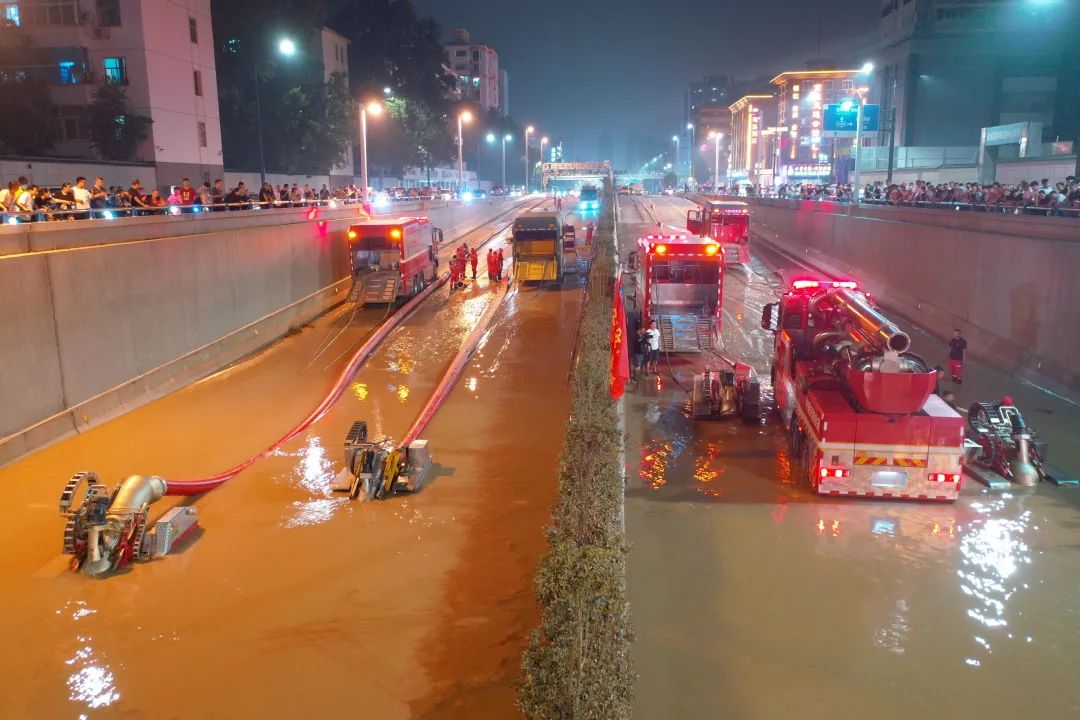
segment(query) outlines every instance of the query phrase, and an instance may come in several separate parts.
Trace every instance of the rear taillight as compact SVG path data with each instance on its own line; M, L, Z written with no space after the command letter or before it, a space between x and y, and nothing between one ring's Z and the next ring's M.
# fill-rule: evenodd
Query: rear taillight
M849 469L842 466L824 466L819 468L819 474L822 479L829 478L847 478L849 475Z
M960 480L960 474L956 473L932 473L928 475L930 481L944 483L948 482L951 483L958 483Z

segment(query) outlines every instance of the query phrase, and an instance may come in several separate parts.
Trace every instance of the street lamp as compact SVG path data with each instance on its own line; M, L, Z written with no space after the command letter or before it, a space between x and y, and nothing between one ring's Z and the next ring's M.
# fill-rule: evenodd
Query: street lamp
M672 140L675 144L676 148L675 163L676 167L680 161L680 137L677 135L673 135Z
M392 87L387 86L383 88L383 92L384 96L391 96L393 93Z
M501 138L502 149L501 180L501 185L504 189L506 186L506 143L512 141L512 136L508 133ZM488 133L486 137L487 142L494 143L497 139L494 133Z
M544 146L549 143L549 138L545 136L540 139L540 148L539 161L541 165L541 169L544 162ZM540 189L542 193L546 191L546 183L543 174L541 177L541 185Z
M535 131L535 128L531 125L526 127L524 135L525 135L525 192L528 193L529 189L529 135Z
M719 171L720 149L720 143L723 137L723 132L710 131L709 138L714 140L715 149L714 164L714 192L718 193L719 187Z
M253 62L253 75L255 94L255 109L260 167L260 192L266 181L266 173L263 136L258 59L256 57ZM289 38L281 38L278 43L277 52L284 57L293 57L298 52L295 42Z
M463 123L471 122L472 116L471 111L465 110L458 114L457 121L458 168L459 172L459 178L458 193L464 192L465 187L463 157L463 140L462 135Z
M377 116L381 114L383 110L382 104L376 101L372 101L367 103L360 103L359 108L360 119L361 153L361 177L362 187L361 194L363 206L367 209L369 200L368 193L369 182L368 177L367 142L367 117L369 113L373 116Z
M859 87L855 89L858 99L858 103L856 119L856 133L851 153L854 165L853 174L853 202L858 203L860 199L860 180L859 157L861 150L861 142L863 118L863 111L869 91L869 87ZM862 66L861 74L870 75L874 69L873 63L867 62Z

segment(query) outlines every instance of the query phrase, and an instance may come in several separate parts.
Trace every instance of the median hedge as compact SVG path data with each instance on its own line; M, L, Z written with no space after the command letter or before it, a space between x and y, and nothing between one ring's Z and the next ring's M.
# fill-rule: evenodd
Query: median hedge
M591 266L572 377L572 405L559 467L559 494L547 532L549 548L536 573L535 585L541 610L540 626L534 630L523 658L524 679L519 687L518 707L529 720L592 720L629 718L634 678L630 660L631 633L625 587L626 546L622 526L623 481L620 464L621 441L615 408L608 391L610 360L609 335L612 309L613 237L612 194L609 187L595 242L596 256Z

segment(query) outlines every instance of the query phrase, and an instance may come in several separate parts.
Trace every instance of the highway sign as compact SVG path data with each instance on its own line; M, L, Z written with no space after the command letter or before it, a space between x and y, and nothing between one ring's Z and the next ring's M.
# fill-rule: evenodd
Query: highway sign
M854 138L856 134L858 107L856 103L846 103L842 104L829 104L824 107L823 116L822 137L833 138ZM868 133L875 133L879 131L880 106L876 104L865 104L862 111L862 131L864 135Z

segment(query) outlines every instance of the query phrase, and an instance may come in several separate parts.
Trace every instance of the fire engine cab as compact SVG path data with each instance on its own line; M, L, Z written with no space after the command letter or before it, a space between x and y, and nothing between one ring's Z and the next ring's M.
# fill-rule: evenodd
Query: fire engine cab
M711 238L720 244L727 263L747 265L749 261L748 240L749 234L749 208L747 204L739 201L724 200L722 201L706 201L701 207L689 210L687 214L686 229L701 238Z
M795 280L779 301L763 307L762 327L775 333L775 353L772 373L777 409L787 429L793 472L820 495L955 501L960 491L965 424L959 414L933 393L937 375L921 358L909 352L910 338L872 306L852 281Z
M437 279L438 265L438 246L443 233L425 217L401 217L396 219L376 220L350 226L347 232L349 254L353 283L349 299L363 304L376 303L389 303L418 294L431 282Z

